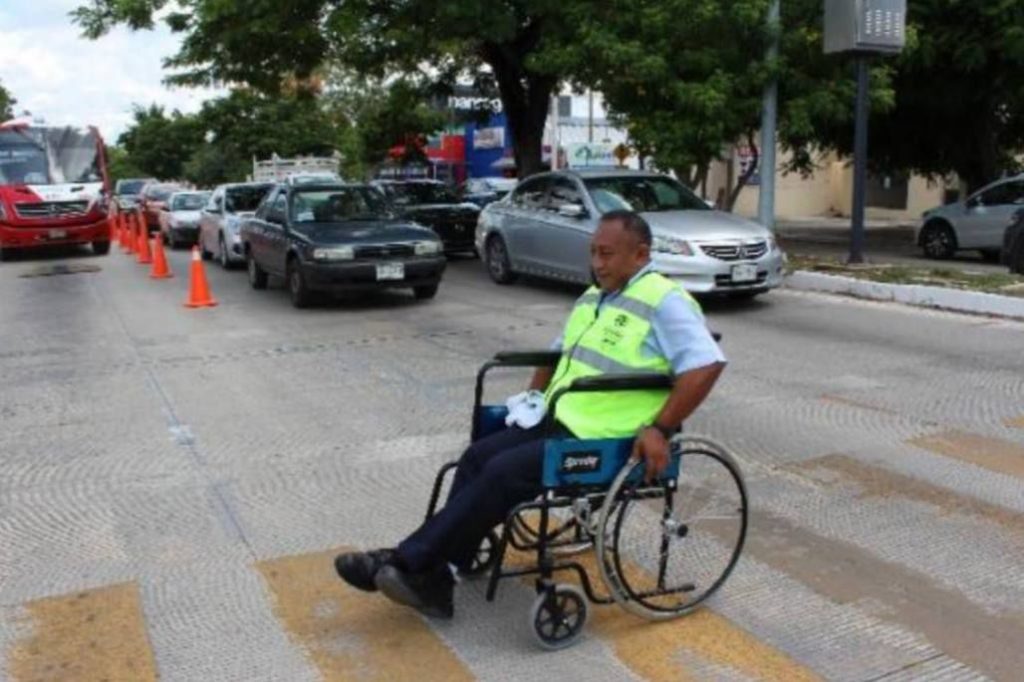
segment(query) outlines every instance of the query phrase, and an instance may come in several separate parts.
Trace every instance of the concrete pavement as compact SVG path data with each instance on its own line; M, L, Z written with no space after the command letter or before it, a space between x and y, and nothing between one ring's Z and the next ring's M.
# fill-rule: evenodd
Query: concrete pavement
M506 288L491 284L476 261L453 262L437 299L424 305L401 292L296 312L279 286L265 292L250 291L243 272L207 271L219 308L185 310L187 253L172 252L175 280L155 281L123 255L73 260L101 267L99 272L21 279L37 260L0 264L0 679L149 680L548 679L1015 679L1024 665L1024 486L1024 325L795 292L776 292L748 304L711 303L707 312L731 362L717 392L687 427L727 443L743 465L753 504L750 542L733 577L705 610L680 620L652 626L610 607L594 608L586 639L570 650L548 655L534 648L525 625L532 592L527 584L505 584L494 604L484 602L480 583L460 585L454 622L438 624L343 586L333 575L329 560L340 547L372 547L395 541L421 518L435 469L465 445L474 372L497 349L543 347L557 334L574 297L573 290L529 282ZM505 375L491 387L494 400L519 390L526 375Z

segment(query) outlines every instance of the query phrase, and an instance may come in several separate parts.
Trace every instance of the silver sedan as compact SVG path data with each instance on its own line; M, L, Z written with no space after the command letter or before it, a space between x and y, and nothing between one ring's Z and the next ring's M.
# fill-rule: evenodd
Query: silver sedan
M786 258L769 230L757 223L713 209L674 178L652 172L606 169L560 171L535 175L521 182L507 198L488 205L481 213L476 232L476 245L493 280L503 284L512 282L519 273L584 284L591 283L589 243L601 215L615 209L637 210L650 224L653 236L652 255L656 269L696 293L751 297L781 285Z

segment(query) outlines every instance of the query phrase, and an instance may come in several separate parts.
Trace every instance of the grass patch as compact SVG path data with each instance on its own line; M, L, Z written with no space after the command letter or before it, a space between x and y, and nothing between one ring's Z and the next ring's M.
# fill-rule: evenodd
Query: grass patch
M801 270L833 274L882 283L926 285L1020 297L1024 298L1024 276L1007 273L972 273L950 268L918 268L900 265L847 265L835 258L802 255L789 257L789 271Z

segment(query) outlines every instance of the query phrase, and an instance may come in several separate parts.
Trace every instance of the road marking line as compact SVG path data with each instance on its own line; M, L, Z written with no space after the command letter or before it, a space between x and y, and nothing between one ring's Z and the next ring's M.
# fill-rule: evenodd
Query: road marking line
M326 681L363 680L473 680L473 675L427 624L408 609L399 607L377 594L364 593L348 586L339 579L334 570L333 560L339 550L277 558L256 564L274 597L274 612L294 642L300 646Z
M819 681L819 676L784 653L761 641L725 617L705 607L675 620L652 622L626 612L616 605L591 605L587 628L611 646L620 661L643 679L655 681L688 681L700 677L687 667L693 663L714 668L730 677L783 682ZM584 567L599 594L605 594L593 553L572 558ZM513 550L506 560L507 565L527 566L535 564L535 556ZM555 580L580 585L574 571L556 573ZM535 575L523 579L533 585Z
M41 682L45 680L104 680L108 682L144 682L157 679L154 657L147 636L138 588L135 583L124 583L67 595L36 600L25 605L32 627L32 635L14 645L8 660L11 679L16 682Z
M1024 446L1005 440L954 430L949 430L940 433L919 437L905 441L909 444L998 473L1024 478Z

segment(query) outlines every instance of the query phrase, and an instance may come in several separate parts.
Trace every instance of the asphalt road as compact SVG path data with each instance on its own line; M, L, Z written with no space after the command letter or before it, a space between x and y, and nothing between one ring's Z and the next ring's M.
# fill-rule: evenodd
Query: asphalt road
M650 625L611 607L594 608L585 641L559 654L538 652L525 622L533 591L527 583L504 584L494 604L485 603L479 582L459 586L454 622L437 624L342 585L332 574L331 558L340 547L373 547L393 542L420 520L435 469L466 444L473 375L496 350L547 346L573 302L574 291L535 283L493 286L475 260L453 262L436 300L422 304L399 292L297 312L279 285L265 292L250 291L244 273L207 268L218 308L186 310L187 252L173 252L174 280L154 281L127 257L52 257L0 264L0 679L30 680L652 679L1020 679L1024 656L1024 328L1021 324L781 291L746 304L711 303L706 310L731 362L718 390L687 428L724 441L742 464L754 508L749 542L737 570L707 608L680 620ZM21 277L60 263L99 267L98 272ZM526 375L504 375L490 391L495 400L518 391Z

